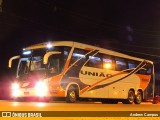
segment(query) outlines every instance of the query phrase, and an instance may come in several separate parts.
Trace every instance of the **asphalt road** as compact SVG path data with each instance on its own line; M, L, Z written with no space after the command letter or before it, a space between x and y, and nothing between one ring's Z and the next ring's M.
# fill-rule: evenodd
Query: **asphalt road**
M70 103L66 103L62 101L52 101L48 103L44 102L18 102L2 100L0 102L0 111L36 111L160 111L160 104L153 104L148 102L144 102L138 105L136 104L124 104L120 103L116 104L103 104L100 102L86 102Z

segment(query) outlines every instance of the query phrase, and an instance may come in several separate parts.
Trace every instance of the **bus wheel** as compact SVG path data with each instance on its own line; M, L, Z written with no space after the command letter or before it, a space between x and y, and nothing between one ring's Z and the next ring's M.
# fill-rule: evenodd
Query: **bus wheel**
M76 102L76 101L78 97L78 92L77 92L75 87L74 86L70 86L67 92L66 102L68 103L72 103Z
M137 91L137 95L135 97L134 103L136 104L140 104L142 101L142 95L140 91Z
M133 90L129 90L128 94L128 98L122 101L123 104L132 104L133 103L135 98L135 94Z
M153 100L152 103L153 104L157 104L159 102L157 100Z

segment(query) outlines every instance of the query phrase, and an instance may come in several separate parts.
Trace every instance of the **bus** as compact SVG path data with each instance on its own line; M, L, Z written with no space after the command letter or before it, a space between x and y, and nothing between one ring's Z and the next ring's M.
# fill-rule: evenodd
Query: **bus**
M99 100L103 103L111 103L115 104L121 102L124 104L133 104L131 103L139 104L143 101L145 94L145 90L149 84L154 74L154 66L152 61L135 57L111 50L95 46L77 42L71 41L55 41L49 42L41 43L29 46L23 49L21 55L10 57L8 67L12 69L12 62L17 59L19 61L17 66L16 73L16 79L12 86L12 96L15 98L25 98L32 97L48 99L49 98L65 98L66 102L73 103L79 100L86 99L93 99Z

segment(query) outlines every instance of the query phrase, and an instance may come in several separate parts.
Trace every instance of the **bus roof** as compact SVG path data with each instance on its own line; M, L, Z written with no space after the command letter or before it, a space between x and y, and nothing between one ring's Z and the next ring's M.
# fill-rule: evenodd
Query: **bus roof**
M31 50L43 48L47 48L48 45L57 46L66 46L79 48L84 49L95 50L99 50L100 53L104 53L104 54L108 53L107 54L119 57L130 59L132 60L143 61L145 60L145 61L150 63L153 64L153 62L149 60L147 60L141 58L135 57L125 54L111 50L103 48L102 48L95 46L82 43L71 41L54 41L52 42L46 42L32 45L25 48L23 49L27 50Z

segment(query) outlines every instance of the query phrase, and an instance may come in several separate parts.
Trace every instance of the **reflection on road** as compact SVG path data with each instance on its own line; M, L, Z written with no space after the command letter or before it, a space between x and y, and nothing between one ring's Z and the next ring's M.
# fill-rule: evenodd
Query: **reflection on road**
M100 102L87 102L71 103L67 103L60 101L52 101L48 103L46 102L23 102L5 101L0 101L0 111L15 111L13 110L20 111L138 111L160 111L160 104L154 104L147 102L143 102L143 103L139 105L133 104L124 104L120 103L116 104L103 104Z

